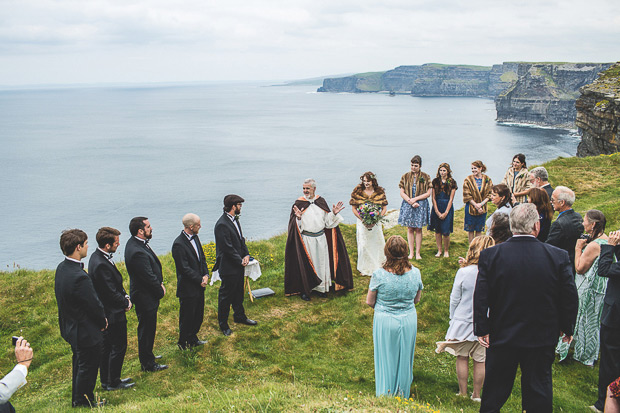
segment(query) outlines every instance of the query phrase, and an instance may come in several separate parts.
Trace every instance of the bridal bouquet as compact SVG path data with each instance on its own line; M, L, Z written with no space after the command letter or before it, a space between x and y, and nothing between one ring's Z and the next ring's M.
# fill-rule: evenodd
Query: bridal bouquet
M382 206L373 203L367 202L358 207L358 212L360 216L361 220L364 225L374 225L382 221L383 217L381 215Z

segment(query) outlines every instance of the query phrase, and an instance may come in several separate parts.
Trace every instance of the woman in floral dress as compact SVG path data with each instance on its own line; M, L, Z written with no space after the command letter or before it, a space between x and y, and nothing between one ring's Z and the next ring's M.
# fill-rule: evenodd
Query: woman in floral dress
M407 233L407 237L409 249L409 259L414 258L414 244L415 246L415 256L416 260L422 259L420 253L422 238L422 228L428 225L430 220L430 208L428 200L431 194L431 180L429 175L421 171L422 160L419 155L415 155L411 160L411 171L406 173L402 176L399 184L400 194L403 199L400 210L398 222L399 224L408 228Z

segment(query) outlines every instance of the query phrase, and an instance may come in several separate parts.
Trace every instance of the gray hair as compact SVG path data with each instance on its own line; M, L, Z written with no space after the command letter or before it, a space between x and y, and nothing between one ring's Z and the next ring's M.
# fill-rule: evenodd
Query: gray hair
M510 229L513 234L531 234L534 229L535 225L539 220L539 215L535 205L530 203L516 205L510 212Z
M531 168L530 172L534 177L539 179L542 181L548 181L548 173L545 167L537 167L532 169Z
M189 228L193 225L197 224L200 220L199 216L193 213L188 213L182 217L182 222L185 228Z
M560 201L564 201L569 207L573 205L576 199L575 194L570 188L563 186L559 186L555 188L554 192L556 195L556 199Z
M310 178L309 178L305 180L304 180L303 184L305 185L309 185L313 187L314 188L316 188L316 181L314 179Z

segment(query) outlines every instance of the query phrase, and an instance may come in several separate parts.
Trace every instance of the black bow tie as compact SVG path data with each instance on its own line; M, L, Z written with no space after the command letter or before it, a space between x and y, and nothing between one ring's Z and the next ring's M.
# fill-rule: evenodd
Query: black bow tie
M78 263L80 264L81 269L84 269L85 266L83 262Z
M112 259L113 255L112 253L108 253L108 257L107 257L110 261Z
M189 237L190 242L191 241L196 239L198 237L195 235L193 235Z

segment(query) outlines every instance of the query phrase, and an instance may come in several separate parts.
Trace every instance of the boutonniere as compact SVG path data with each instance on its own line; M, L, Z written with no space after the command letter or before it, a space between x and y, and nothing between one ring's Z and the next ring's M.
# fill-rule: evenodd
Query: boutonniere
M424 177L421 175L420 174L419 181L420 183L424 183L425 181Z
M452 178L448 178L446 182L448 185L452 186L453 181Z
M489 184L487 183L489 183L489 179L487 176L485 179L485 183Z

